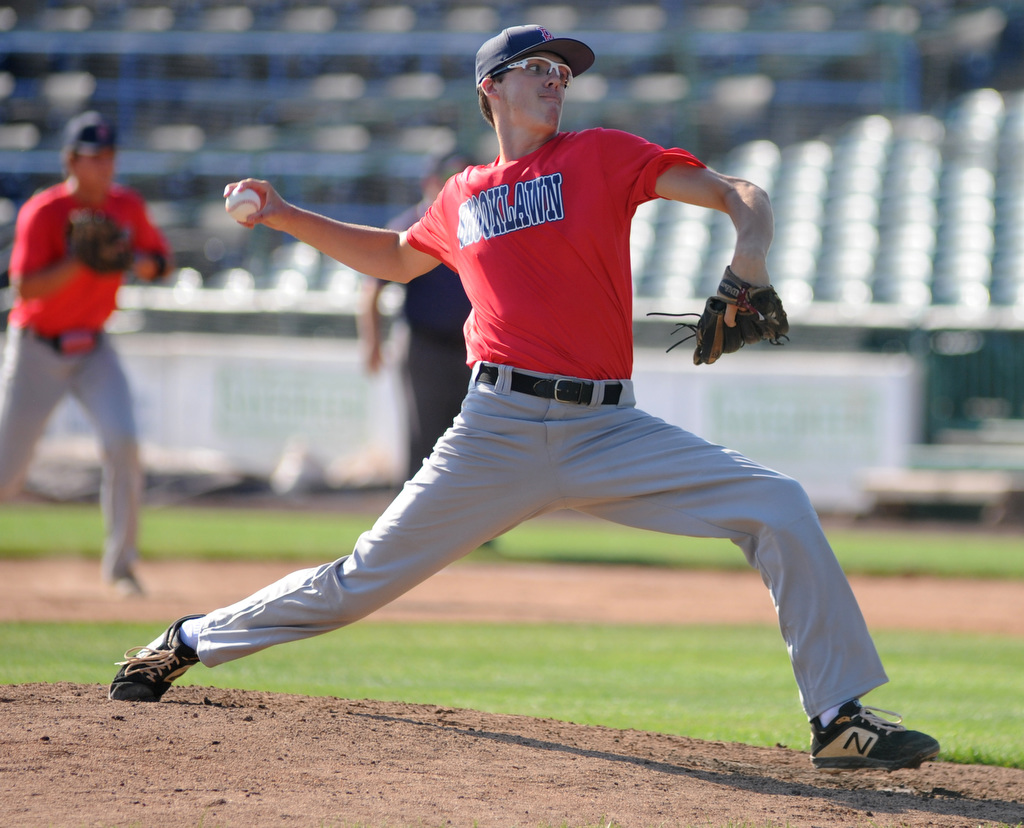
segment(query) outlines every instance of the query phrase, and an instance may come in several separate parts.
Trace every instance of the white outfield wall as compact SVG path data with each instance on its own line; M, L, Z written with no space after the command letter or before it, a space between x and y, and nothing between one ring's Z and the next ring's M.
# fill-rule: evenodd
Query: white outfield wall
M692 366L690 354L637 353L634 369L638 404L651 413L800 480L819 510L840 513L860 513L870 508L874 499L863 492L860 478L868 468L907 466L911 446L921 441L920 416L923 384L917 364L907 355L809 353L762 347L725 356L713 365Z
M301 445L328 474L328 481L337 486L394 482L401 467L402 417L394 375L365 376L355 341L184 334L126 334L115 337L131 381L146 459L185 468L194 463L268 477L290 446ZM638 405L651 413L800 479L817 507L823 511L856 513L871 506L858 481L865 468L905 466L909 447L921 439L918 430L921 381L913 361L905 355L811 353L761 348L727 356L713 366L692 366L689 353L638 352L635 371ZM90 436L90 427L76 404L64 402L50 422L42 450L51 455Z

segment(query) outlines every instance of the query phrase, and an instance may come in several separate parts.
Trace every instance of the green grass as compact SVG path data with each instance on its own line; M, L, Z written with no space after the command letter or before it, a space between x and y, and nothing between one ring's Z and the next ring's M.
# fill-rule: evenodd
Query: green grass
M780 743L806 751L809 736L782 641L774 627L687 627L526 624L403 624L367 621L329 635L268 650L213 669L194 667L179 683L347 698L369 698L458 707L768 746ZM911 726L934 734L943 744L943 760L1024 767L1024 753L1018 736L1024 716L1024 641L1010 637L884 633L875 636L893 682L871 693L867 702L906 713ZM0 624L0 683L53 682L108 683L122 652L130 645L145 643L160 631L149 624Z
M336 634L271 650L212 670L194 668L184 682L314 695L401 700L513 713L762 745L784 744L805 750L808 737L783 643L776 628L451 624L395 624L367 621ZM893 682L868 696L869 703L908 713L910 725L933 733L943 742L943 759L1024 767L1024 749L1017 738L1024 715L1024 641L1008 637L884 632L875 636ZM347 553L359 533L370 526L374 516L277 511L150 508L143 514L142 545L146 558L190 558L330 560ZM727 542L670 537L587 520L550 518L525 524L473 556L479 559L584 561L703 568L746 568L742 555ZM887 532L845 528L829 532L838 555L849 573L918 574L970 577L1024 578L1024 544L1017 535L957 532ZM113 664L127 646L146 643L159 631L150 627L107 624L1 624L0 629L0 683L71 681L107 683ZM96 506L8 505L0 508L0 557L72 554L98 558L103 532Z
M148 509L142 515L140 544L147 559L200 557L238 559L332 560L347 554L358 535L372 524L374 515L192 508ZM475 557L521 561L561 561L729 569L747 568L742 555L727 541L668 536L588 519L559 519L554 517L528 522L502 537L494 548L477 551ZM1019 535L929 531L889 531L841 528L828 532L837 554L848 574L931 574L953 577L986 577L1024 579L1024 544ZM59 553L99 557L102 543L102 526L98 509L91 505L38 506L17 504L0 507L0 558Z

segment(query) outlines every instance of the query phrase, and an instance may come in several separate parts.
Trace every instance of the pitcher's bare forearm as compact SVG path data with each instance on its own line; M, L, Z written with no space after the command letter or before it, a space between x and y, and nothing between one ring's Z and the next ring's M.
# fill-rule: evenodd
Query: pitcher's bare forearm
M762 189L746 181L734 179L732 188L725 193L726 212L732 219L737 235L731 267L747 281L753 284L767 285L770 280L765 263L774 233L774 219L768 196Z
M656 192L661 197L693 204L726 213L732 221L737 235L731 266L736 274L751 284L768 284L769 278L765 261L774 235L774 220L769 198L764 190L748 181L716 172L710 169L679 165L667 169L657 180Z
M253 179L227 185L225 193L240 185L260 193L263 207L241 223L250 227L260 224L288 234L361 273L385 280L405 283L441 264L438 260L413 248L406 242L405 234L396 231L344 222L298 207L284 200L268 182Z
M440 264L436 259L421 253L407 244L403 233L390 230L342 222L299 208L293 207L278 214L275 228L284 231L359 272L381 279L405 283Z

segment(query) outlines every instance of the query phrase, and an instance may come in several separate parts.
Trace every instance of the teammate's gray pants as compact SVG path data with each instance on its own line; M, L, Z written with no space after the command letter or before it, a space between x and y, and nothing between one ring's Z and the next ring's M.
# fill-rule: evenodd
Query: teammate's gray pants
M131 398L127 380L117 355L105 335L88 355L63 356L29 332L12 326L8 329L3 365L0 371L0 501L14 497L21 489L30 465L33 450L44 432L48 420L62 398L69 393L78 400L98 432L103 460L101 503L106 528L101 573L104 579L111 582L129 573L137 557L138 514L141 495L141 470Z
M206 666L218 665L273 645L326 632L363 618L454 561L528 518L565 507L631 526L681 535L730 539L741 548L749 563L759 570L775 604L805 710L810 717L888 681L856 601L803 489L793 480L636 409L632 383L626 382L618 406L596 404L604 392L599 382L592 406L564 404L508 391L509 373L503 366L497 385L472 385L459 418L438 443L430 458L368 532L359 537L352 555L319 567L295 572L250 597L206 616L200 633L198 655Z

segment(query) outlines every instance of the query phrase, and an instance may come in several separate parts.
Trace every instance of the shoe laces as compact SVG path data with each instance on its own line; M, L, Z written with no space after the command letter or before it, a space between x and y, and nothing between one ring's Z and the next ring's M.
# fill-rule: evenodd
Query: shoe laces
M855 716L865 720L870 726L886 732L896 732L905 730L901 723L902 721L902 716L895 712L879 708L867 707L862 706ZM895 722L885 718L877 714L885 714L895 718Z
M124 656L125 660L115 664L125 667L124 674L126 676L140 673L152 679L161 679L163 675L181 665L183 661L173 649L161 650L154 650L146 646L129 649Z

